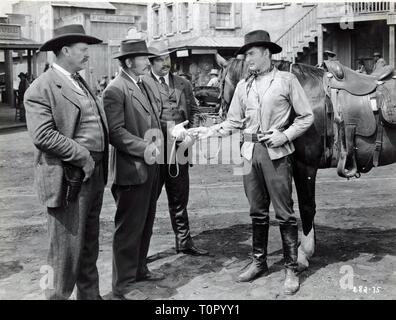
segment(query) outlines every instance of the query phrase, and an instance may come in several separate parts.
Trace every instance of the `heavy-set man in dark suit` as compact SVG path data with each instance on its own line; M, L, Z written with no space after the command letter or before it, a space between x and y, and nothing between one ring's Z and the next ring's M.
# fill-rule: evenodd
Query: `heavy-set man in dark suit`
M108 85L103 94L103 101L109 125L110 144L114 147L111 153L111 161L110 168L113 178L112 193L116 202L115 229L113 244L113 276L112 285L114 298L127 299L132 298L131 293L135 282L141 280L158 280L163 278L162 274L148 270L146 260L152 231L156 208L159 171L157 160L159 153L159 145L152 141L151 137L159 135L160 123L158 111L157 99L152 91L157 89L152 79L146 79L142 81L141 76L148 72L149 62L147 58L150 54L147 49L145 41L126 41L121 42L120 53L115 56L120 62L122 69L117 77Z
M101 209L104 190L107 178L108 156L108 133L106 117L102 106L77 72L84 69L88 57L88 45L103 42L99 39L86 35L82 25L69 25L54 30L55 37L43 44L39 51L54 51L56 58L52 66L36 80L32 84L25 94L27 126L35 147L34 159L35 181L39 197L42 203L47 206L50 243L48 257L48 264L53 270L53 283L49 274L45 294L48 299L68 299L72 293L74 286L77 285L77 299L100 299L98 271L96 265L99 249L99 216Z
M187 138L187 130L178 130L178 136L171 138L174 124L180 126L183 122L187 123L191 126L194 125L194 116L199 112L194 97L191 84L185 79L169 72L171 66L170 53L165 46L159 44L155 47L150 47L150 51L156 55L150 58L151 68L151 77L154 81L160 93L161 105L160 115L161 127L165 141L164 155L165 163L160 165L160 169L159 196L164 185L167 193L169 210L172 227L176 238L176 251L194 255L207 255L207 251L199 248L194 244L190 232L187 208L189 196L189 163L172 164L169 168L168 163L172 163L169 158L173 142L172 138L182 141ZM179 170L174 167L178 166Z

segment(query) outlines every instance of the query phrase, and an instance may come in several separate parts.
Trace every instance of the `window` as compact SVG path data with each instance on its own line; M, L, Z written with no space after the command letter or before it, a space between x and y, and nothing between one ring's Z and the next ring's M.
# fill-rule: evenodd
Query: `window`
M272 2L274 3L268 2L257 2L256 8L261 8L261 10L269 10L282 9L286 6L290 5L290 3Z
M153 35L155 36L159 36L160 34L160 23L159 8L157 7L158 8L154 8L153 13Z
M167 5L166 8L166 33L169 34L173 33L174 31L173 25L174 21L173 5Z
M232 3L217 3L216 20L216 27L231 27L233 26L232 15Z
M188 30L189 26L189 3L185 2L181 3L180 4L180 19L181 17L180 26L180 30L183 31Z

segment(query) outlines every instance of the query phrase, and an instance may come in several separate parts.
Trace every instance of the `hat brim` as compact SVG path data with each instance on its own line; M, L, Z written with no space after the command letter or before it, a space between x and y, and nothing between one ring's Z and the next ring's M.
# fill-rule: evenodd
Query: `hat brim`
M144 51L140 52L129 52L119 53L113 56L113 59L118 59L124 57L131 56L129 57L140 56L155 56L155 54L146 51L142 52Z
M54 38L49 40L42 45L39 50L40 51L53 51L61 48L64 46L70 45L76 43L81 43L79 42L85 43L91 45L91 44L95 44L102 43L103 41L95 37L87 35L79 34L74 34L65 34Z
M236 53L237 54L243 54L249 49L252 47L257 46L263 46L267 48L271 51L272 54L276 54L281 52L282 50L282 48L278 45L276 43L265 41L258 41L256 42L252 42L245 45L240 48Z
M163 52L157 53L153 53L154 56L160 57L165 55L169 55L176 51L178 49L170 49L172 50L168 50Z

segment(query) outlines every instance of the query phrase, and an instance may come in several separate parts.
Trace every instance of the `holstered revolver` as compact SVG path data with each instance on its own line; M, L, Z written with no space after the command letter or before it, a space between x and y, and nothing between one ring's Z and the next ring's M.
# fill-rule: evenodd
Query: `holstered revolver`
M66 206L67 206L71 203L76 201L78 197L79 192L80 192L83 181L85 175L83 170L80 168L72 165L68 163L63 163L64 173L66 188L66 193L65 198Z

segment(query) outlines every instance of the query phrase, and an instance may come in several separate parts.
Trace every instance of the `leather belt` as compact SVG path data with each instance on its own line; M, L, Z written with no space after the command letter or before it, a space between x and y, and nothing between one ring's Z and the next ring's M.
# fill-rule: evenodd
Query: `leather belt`
M259 140L264 137L264 134L259 132L257 133L243 133L243 138L244 142L252 142L254 143L259 142L263 142Z
M90 151L90 154L92 158L96 164L101 162L103 158L104 154L104 152L100 152Z

